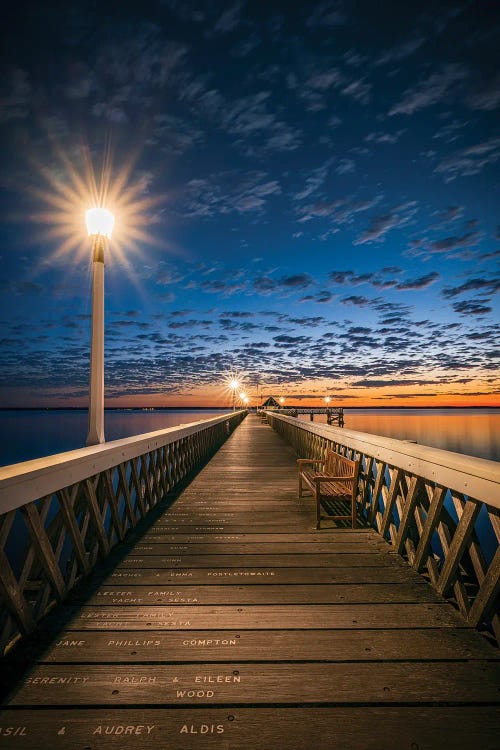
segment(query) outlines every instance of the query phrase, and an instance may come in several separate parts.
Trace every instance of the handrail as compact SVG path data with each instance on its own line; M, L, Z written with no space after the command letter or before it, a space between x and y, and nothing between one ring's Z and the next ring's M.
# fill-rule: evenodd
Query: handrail
M117 543L193 470L215 452L247 414L242 410L205 420L7 466L0 469L0 655L12 646L21 636L34 630L38 621L54 606L64 599L70 589L93 568L99 558L104 558Z
M368 453L375 458L389 464L394 464L430 480L435 480L438 473L440 483L452 489L469 494L487 504L500 509L500 466L498 462L418 444L405 440L400 440L374 434L332 427L321 424L313 425L295 418L273 413L273 416L296 423L298 421L302 429L330 440L337 438L339 443L362 453Z
M454 602L469 624L489 631L500 644L500 618L497 610L500 588L500 463L372 434L309 423L266 410L266 417L272 428L294 447L299 457L323 459L328 448L348 457L361 459L357 498L358 514L373 527L420 573L424 573L439 593Z
M122 463L159 449L169 444L197 433L201 429L207 429L211 426L224 423L235 414L240 415L247 412L241 411L204 420L95 445L14 464L0 467L0 515L61 488L80 481Z

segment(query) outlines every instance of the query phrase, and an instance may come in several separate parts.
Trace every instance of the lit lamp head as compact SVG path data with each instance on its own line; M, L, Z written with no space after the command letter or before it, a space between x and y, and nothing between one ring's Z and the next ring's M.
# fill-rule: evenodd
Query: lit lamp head
M239 387L239 381L235 379L231 379L229 383L229 387L232 391L236 391Z
M330 405L331 398L328 396L326 396L324 400L328 407L329 403Z
M104 262L104 250L105 240L110 239L114 225L114 216L109 210L95 207L87 210L85 216L88 235L93 238L94 261Z

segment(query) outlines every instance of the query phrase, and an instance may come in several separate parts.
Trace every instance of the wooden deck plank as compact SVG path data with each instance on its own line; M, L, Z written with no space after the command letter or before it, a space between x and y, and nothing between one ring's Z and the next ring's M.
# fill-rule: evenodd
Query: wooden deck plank
M1 725L0 746L3 750L39 750L48 744L56 750L63 748L88 748L95 750L130 747L136 750L164 750L169 747L178 750L229 748L233 750L262 750L268 748L294 750L307 750L312 747L339 748L346 750L426 750L452 747L456 750L477 750L479 737L481 750L497 750L500 730L500 718L487 707L475 706L400 707L342 706L343 707L271 708L222 708L207 707L167 709L122 709L114 706L112 714L106 709L53 710L8 710L0 714Z
M328 527L316 532L312 497L297 498L297 472L294 452L267 426L250 416L177 498L173 492L163 513L148 529L114 569L108 566L53 614L54 638L41 639L34 664L14 688L10 704L0 715L0 746L38 750L49 742L57 750L80 748L207 748L305 750L318 745L356 750L440 750L444 747L496 750L500 728L500 655L413 570L400 559L373 529Z
M179 631L137 631L130 633L119 631L102 632L94 631L63 631L57 641L44 652L38 661L46 663L58 662L63 663L81 662L92 663L204 662L331 661L428 660L500 659L500 653L482 639L478 639L475 631L449 628L421 629L408 629L391 630L259 630Z
M248 604L257 605L270 603L279 604L365 603L396 602L414 603L419 602L440 602L439 598L432 588L424 583L374 584L368 585L364 583L355 585L344 584L336 585L289 585L261 584L247 585L246 580L244 585L216 585L160 587L132 586L125 590L121 587L102 586L94 595L87 599L87 604L122 606L129 604L140 606L160 604L164 605L177 604Z
M239 543L235 551L235 544L214 541L213 543L186 543L182 544L174 543L157 543L137 544L134 548L134 556L151 555L169 555L183 553L187 555L202 555L206 554L227 555L234 555L236 550L239 555L280 554L292 554L296 557L302 555L327 553L332 554L348 553L356 555L360 554L359 543L327 542L306 543L308 542L291 542ZM378 546L374 543L365 547L362 552L363 556L381 551L388 554L392 554L387 544Z
M193 664L161 665L37 665L10 696L10 705L29 706L59 705L66 706L89 705L197 705L206 703L250 705L277 703L296 704L356 703L362 695L363 704L426 703L467 704L488 702L500 706L500 665L488 662L412 662L410 670L406 662L376 662L276 664L221 663L216 665Z
M334 570L342 565L350 568L361 567L384 567L397 568L407 572L406 567L399 557L382 552L373 551L365 553L361 550L358 554L352 552L347 560L345 555L312 553L304 557L298 557L294 554L254 554L250 555L230 554L219 555L215 554L179 555L162 557L157 555L137 556L133 554L126 557L116 568L120 569L131 568L145 570L149 569L160 570L167 568L250 568L273 567L283 568L290 567L308 567Z
M446 603L410 604L392 603L374 605L356 604L344 605L313 605L221 606L178 606L172 607L152 606L146 607L128 606L121 608L106 606L84 606L73 618L69 624L68 629L125 629L134 630L151 628L196 630L203 629L299 629L310 628L321 629L344 628L359 629L373 628L390 629L407 628L410 621L414 628L467 627L465 621Z
M265 567L245 567L235 568L229 567L209 568L177 568L172 565L170 568L157 569L116 568L105 581L105 585L127 585L133 584L142 585L170 585L174 583L187 583L200 584L250 582L260 583L305 584L334 583L355 583L361 581L368 583L396 583L411 582L418 579L408 571L395 566L367 566L356 568L320 568L310 567L306 568L292 567L285 568Z
M142 536L143 543L165 543L170 542L181 543L200 543L207 544L230 543L247 544L256 542L270 544L287 543L291 542L313 544L317 542L323 543L356 544L358 549L367 547L384 545L388 547L387 543L383 542L380 537L370 530L362 530L338 529L332 530L324 529L320 532L304 533L289 533L285 532L265 533L200 534L163 534L149 531Z

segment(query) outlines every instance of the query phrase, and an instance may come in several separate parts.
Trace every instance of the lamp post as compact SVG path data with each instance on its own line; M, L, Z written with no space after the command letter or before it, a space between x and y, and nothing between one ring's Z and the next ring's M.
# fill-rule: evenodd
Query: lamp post
M88 446L105 442L104 429L104 253L107 241L111 236L114 223L114 217L108 210L101 208L91 208L86 213L86 223L88 234L92 239L93 264L92 281L92 305L89 403L88 433L86 442Z
M232 393L232 410L235 411L235 395L237 390L239 389L240 385L238 380L233 378L229 383L229 388L231 389Z

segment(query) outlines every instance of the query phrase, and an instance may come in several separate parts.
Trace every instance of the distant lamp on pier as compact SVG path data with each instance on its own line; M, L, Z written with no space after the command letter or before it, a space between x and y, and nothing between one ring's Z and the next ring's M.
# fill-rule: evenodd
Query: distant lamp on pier
M88 433L86 445L94 445L105 442L104 431L104 254L107 242L110 239L114 224L114 215L107 209L95 207L86 211L86 223L88 234L92 239L93 262L92 283L92 309L91 332L90 375Z
M330 396L326 396L324 399L326 405L328 409L331 401L331 397Z
M229 381L229 387L232 392L232 409L234 412L235 408L235 403L236 391L239 389L240 385L239 381L234 378Z
M285 397L281 396L279 399L280 407L284 407L283 406L285 402Z

